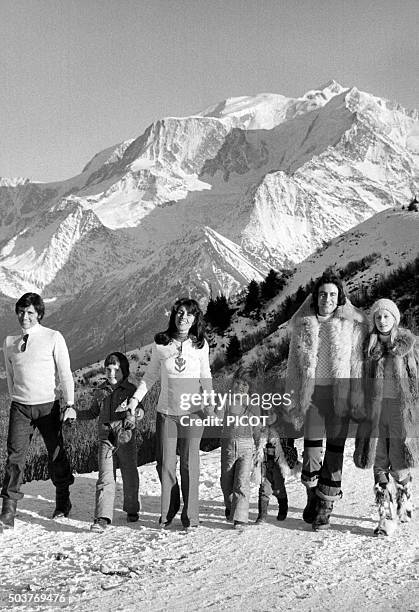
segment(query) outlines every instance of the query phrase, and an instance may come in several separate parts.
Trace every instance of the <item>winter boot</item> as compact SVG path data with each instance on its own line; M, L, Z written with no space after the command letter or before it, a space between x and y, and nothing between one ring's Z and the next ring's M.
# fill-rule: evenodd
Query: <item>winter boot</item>
M52 516L53 519L57 518L68 517L69 514L72 507L70 500L70 496L69 489L68 487L61 490L56 489L56 506Z
M316 515L312 523L312 528L314 531L325 530L330 528L330 517L333 510L333 501L317 498L317 510Z
M265 497L263 497L259 496L258 505L258 515L255 522L257 525L265 523L266 521L267 516L268 512L269 500Z
M240 521L234 520L233 528L238 531L240 531L240 532L245 530L247 526L247 523Z
M90 526L90 531L98 533L103 533L111 523L112 522L108 519L103 517L99 517L94 519L94 523Z
M307 524L312 524L316 516L317 512L317 502L316 487L307 487L307 502L305 507L303 511L303 519Z
M288 511L288 498L286 497L278 497L278 509L277 520L279 521L283 521L286 519Z
M2 511L0 517L0 522L4 529L14 529L14 522L16 511L17 501L9 498L3 498Z
M233 520L231 516L231 510L230 510L227 508L225 508L225 517L227 522L233 522Z
M378 537L383 536L391 536L395 531L397 527L396 512L395 506L392 494L391 494L386 485L382 485L378 483L374 486L375 500L378 508L379 518L378 524L374 530L374 535Z
M134 523L132 522L137 522L139 519L139 514L137 513L127 513L127 522Z
M403 485L399 483L396 483L396 491L397 515L401 523L409 522L412 517L412 513L413 509L411 479Z

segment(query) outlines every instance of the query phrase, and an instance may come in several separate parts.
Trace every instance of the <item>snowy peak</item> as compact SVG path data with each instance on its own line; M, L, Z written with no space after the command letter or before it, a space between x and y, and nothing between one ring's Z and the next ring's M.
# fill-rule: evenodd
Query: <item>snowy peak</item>
M0 252L0 278L2 282L2 293L14 298L28 290L42 292L53 284L57 276L66 266L77 250L77 245L87 237L103 227L98 218L92 211L86 211L80 206L74 203L70 206L58 207L41 216L34 225L29 225L4 244ZM73 270L70 283L63 291L67 294L71 287L77 288L81 277Z
M199 116L233 120L235 126L245 129L270 129L291 118L323 106L333 97L342 93L346 89L333 80L320 88L309 91L300 98L288 98L281 95L270 93L263 93L253 96L245 96L227 99L202 111Z
M202 111L198 116L207 117L214 117L220 119L230 119L237 126L247 129L271 129L281 121L285 117L286 109L290 103L290 99L277 94L263 93L256 96L246 96L227 99L217 104Z

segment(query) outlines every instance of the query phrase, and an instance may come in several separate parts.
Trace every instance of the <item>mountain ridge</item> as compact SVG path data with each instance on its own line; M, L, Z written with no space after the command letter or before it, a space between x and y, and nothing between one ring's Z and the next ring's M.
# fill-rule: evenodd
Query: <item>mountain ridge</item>
M130 344L145 342L164 321L164 313L179 294L193 294L204 306L209 295L222 291L231 294L245 287L252 275L259 281L271 267L277 269L293 267L324 243L387 207L405 204L417 188L419 159L414 149L418 127L417 114L408 114L400 106L331 81L321 90L311 90L300 98L286 98L277 93L229 99L190 117L158 119L139 136L99 152L84 166L81 174L61 182L36 183L23 179L0 179L0 277L3 281L0 302L0 320L6 324L12 301L26 290L34 290L50 300L59 327L61 317L68 329L69 343L81 355L90 355L114 333L105 308L114 308L114 328L130 330ZM70 324L81 307L85 323ZM105 329L95 333L95 320L106 320Z

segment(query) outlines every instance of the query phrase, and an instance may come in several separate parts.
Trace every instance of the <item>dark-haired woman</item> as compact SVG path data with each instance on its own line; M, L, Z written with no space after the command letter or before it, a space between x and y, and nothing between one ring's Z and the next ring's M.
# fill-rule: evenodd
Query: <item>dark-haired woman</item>
M203 390L208 392L212 390L212 385L209 361L209 348L204 336L204 324L202 311L195 300L185 298L176 301L172 309L167 330L161 333L156 334L150 362L142 380L129 404L128 409L134 409L157 380L161 380L161 389L157 409L156 435L157 439L157 469L161 483L161 512L160 523L162 527L169 527L180 506L180 493L176 475L177 447L180 455L180 471L182 495L184 504L181 517L184 528L197 527L199 522L199 447L203 431L202 418L202 407L199 394Z
M326 271L317 281L311 294L292 318L289 324L290 345L287 369L287 387L292 396L292 409L296 424L304 423L304 444L302 481L307 489L307 504L303 513L303 519L312 526L315 531L328 528L334 501L341 497L341 481L344 449L350 417L360 417L363 409L362 381L364 364L363 347L368 331L368 323L364 314L352 305L345 295L340 277ZM322 461L323 437L326 437L326 450Z

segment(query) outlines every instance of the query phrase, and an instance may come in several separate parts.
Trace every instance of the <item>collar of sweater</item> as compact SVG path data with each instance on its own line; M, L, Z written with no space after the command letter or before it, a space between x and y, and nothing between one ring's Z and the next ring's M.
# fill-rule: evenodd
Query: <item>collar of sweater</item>
M380 342L384 344L388 344L390 341L390 333L386 334L379 334L379 338Z
M337 319L341 319L355 321L366 326L369 324L365 314L354 306L347 297L345 304L341 306L338 306L334 312L334 317ZM292 327L303 325L307 319L311 319L313 317L317 317L312 302L312 296L310 293L309 295L297 311L293 316L290 321Z
M191 337L187 336L182 338L180 337L173 337L172 336L171 341L177 344L182 344L191 339L189 338Z
M332 319L334 317L335 311L327 315L323 315L317 314L317 318L320 324L328 321Z
M42 326L38 323L36 323L36 324L29 328L30 329L25 329L21 328L21 333L22 337L26 335L31 335L29 336L36 335L42 328Z

